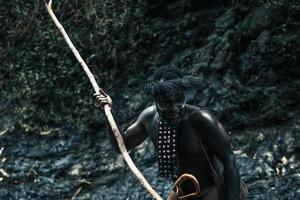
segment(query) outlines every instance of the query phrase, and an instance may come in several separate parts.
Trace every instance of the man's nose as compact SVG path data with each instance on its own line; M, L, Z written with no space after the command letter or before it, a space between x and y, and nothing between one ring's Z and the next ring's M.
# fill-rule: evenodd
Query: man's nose
M170 106L170 111L175 112L179 110L179 109L176 103L172 103L171 108Z

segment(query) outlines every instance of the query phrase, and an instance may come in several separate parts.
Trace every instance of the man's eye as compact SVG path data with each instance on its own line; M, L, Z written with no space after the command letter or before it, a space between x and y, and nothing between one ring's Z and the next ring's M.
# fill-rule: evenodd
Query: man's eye
M172 103L165 101L161 102L158 102L161 107L165 107L165 108L170 106Z
M184 102L185 98L183 97L178 97L174 100L177 102Z

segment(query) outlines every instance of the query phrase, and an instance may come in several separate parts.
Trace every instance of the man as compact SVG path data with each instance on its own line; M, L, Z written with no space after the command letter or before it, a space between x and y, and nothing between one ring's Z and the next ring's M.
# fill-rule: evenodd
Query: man
M159 172L161 176L173 178L174 181L181 175L187 173L193 175L198 180L201 190L201 195L192 199L211 200L217 200L221 199L232 200L236 200L240 199L240 177L234 154L228 136L220 122L207 110L191 105L186 104L186 92L199 86L199 81L195 78L183 78L179 70L172 66L167 65L159 68L154 71L153 78L145 87L146 91L154 98L155 104L145 109L139 116L136 122L130 126L122 136L127 150L129 150L137 146L149 137L153 143L158 156ZM112 105L111 99L102 89L97 97L97 105L102 108L106 104ZM109 124L107 124L107 130L110 142L115 151L119 153L119 149ZM193 185L188 182L182 185L182 190L186 193L194 192Z

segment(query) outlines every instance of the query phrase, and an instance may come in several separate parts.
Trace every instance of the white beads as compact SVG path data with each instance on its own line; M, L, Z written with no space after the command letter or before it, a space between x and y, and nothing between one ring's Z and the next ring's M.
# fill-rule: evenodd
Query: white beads
M176 166L176 140L176 126L171 126L167 123L163 121L159 121L158 136L158 154L159 172L161 176L169 177L172 176L176 175L176 173L174 169Z

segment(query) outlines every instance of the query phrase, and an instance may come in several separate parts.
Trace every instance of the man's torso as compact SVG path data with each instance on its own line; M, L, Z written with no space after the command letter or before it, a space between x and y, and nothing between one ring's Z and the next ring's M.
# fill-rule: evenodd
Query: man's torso
M182 114L182 117L180 121L177 126L177 152L176 159L177 157L178 176L184 173L188 173L194 175L200 183L201 188L205 188L214 184L213 182L212 173L206 157L203 151L200 140L201 140L201 130L196 130L194 123L196 122L192 121L193 113L202 111L198 107L187 105L185 110ZM153 112L153 116L147 125L148 134L157 151L158 143L158 130L160 118L157 112Z

